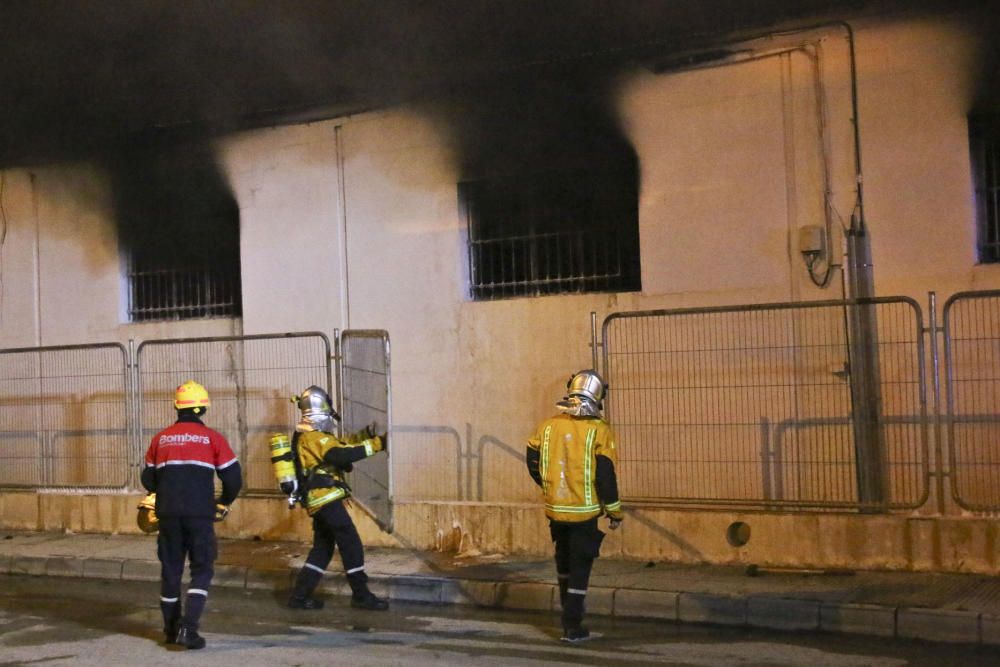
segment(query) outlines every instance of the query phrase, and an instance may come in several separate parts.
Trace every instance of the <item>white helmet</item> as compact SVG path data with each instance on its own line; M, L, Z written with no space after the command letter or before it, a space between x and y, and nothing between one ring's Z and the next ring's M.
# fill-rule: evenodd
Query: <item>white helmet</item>
M329 395L320 387L313 385L304 390L301 394L292 398L303 415L295 430L302 432L313 431L322 431L330 433L335 431L335 422L340 422L340 416L332 407Z

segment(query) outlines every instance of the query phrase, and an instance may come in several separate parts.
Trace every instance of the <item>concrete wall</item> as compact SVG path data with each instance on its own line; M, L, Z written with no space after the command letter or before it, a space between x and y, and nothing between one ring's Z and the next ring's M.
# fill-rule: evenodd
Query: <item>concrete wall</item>
M398 502L397 535L388 538L364 522L368 542L430 547L547 553L549 546L536 492L522 466L523 443L537 421L551 413L569 372L591 364L589 312L596 312L842 297L840 274L823 290L810 283L795 243L798 226L832 222L836 247L854 206L854 160L846 41L835 28L775 45L755 45L761 57L736 64L674 73L637 72L621 82L618 110L641 163L640 227L643 292L477 301L468 300L465 231L456 193L459 160L446 124L416 108L402 108L316 123L258 130L219 142L219 153L240 206L244 318L138 325L122 323L122 281L105 180L100 168L85 164L5 172L6 241L3 247L0 347L239 333L375 328L388 330L392 340L394 429L393 460ZM858 25L859 114L866 196L878 293L914 296L1000 286L1000 266L976 266L974 216L965 118L971 102L975 35L961 20L911 20ZM606 554L638 558L831 566L990 570L997 558L993 529L986 520L829 515L753 514L753 540L741 551L724 543L725 527L746 514L636 510L621 534L609 538ZM0 494L3 526L131 531L135 497ZM308 536L303 518L289 515L280 501L241 500L224 531L275 538Z
M602 547L602 557L637 560L824 569L941 571L992 574L1000 567L999 528L991 518L933 518L839 514L804 515L787 513L678 511L640 508L631 510L619 531L609 533ZM383 534L363 513L352 510L364 543L370 546L445 551L461 554L499 553L544 556L551 550L547 525L538 507L530 503L510 505L423 502L398 504L394 534ZM138 533L135 508L140 496L59 495L55 494L0 493L0 509L6 529L87 532ZM289 511L284 502L272 499L244 498L235 503L229 517L216 527L220 537L309 541L312 524L302 510ZM735 521L748 525L748 542L736 547L726 536Z

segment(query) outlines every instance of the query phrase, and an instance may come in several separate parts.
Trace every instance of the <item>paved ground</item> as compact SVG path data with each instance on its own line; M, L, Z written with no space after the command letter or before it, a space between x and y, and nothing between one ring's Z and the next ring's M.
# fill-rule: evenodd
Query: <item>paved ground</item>
M882 572L845 572L761 571L749 577L746 568L680 565L601 559L596 562L588 600L588 613L619 619L650 619L742 627L855 634L931 641L1000 646L1000 579L983 575ZM370 548L365 555L374 590L395 600L551 612L558 610L551 560L504 556L457 557L453 554ZM159 571L153 536L71 534L0 531L0 573L136 581L158 581ZM221 540L215 587L286 592L309 547L301 543ZM345 595L347 590L336 557L323 589L328 596Z
M804 633L593 617L590 624L596 636L585 644L569 645L556 641L556 619L554 613L393 602L390 612L365 612L351 609L344 598L334 598L321 612L288 611L277 591L224 588L212 589L202 627L209 646L202 650L188 651L162 643L157 582L146 582L5 575L0 593L0 665L144 665L211 665L217 667L329 665L546 665L669 665L688 667L953 667L993 667L1000 662L1000 648L922 643L896 639Z

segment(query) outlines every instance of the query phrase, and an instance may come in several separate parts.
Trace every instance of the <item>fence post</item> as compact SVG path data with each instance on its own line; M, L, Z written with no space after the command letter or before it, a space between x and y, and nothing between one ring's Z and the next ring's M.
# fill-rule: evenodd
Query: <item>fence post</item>
M855 302L848 307L849 321L849 336L850 382L852 405L852 416L857 466L857 488L862 511L885 511L887 498L886 453L882 435L882 403L880 373L878 332L875 308L869 301L874 295L870 245L863 221L852 220L852 228L848 235L850 282L850 296Z
M127 363L125 409L128 449L134 458L130 465L129 484L136 489L141 489L141 471L144 466L145 451L143 447L139 417L140 394L138 384L138 365L134 338L129 338Z
M341 361L342 357L341 350L342 352L341 329L335 328L333 332L334 337L333 354L333 377L328 378L328 384L326 388L328 392L333 391L335 394L334 399L337 411L341 418L338 422L338 435L343 437L344 433L343 419L344 409L341 387L343 380Z
M940 357L938 343L937 302L936 292L929 291L929 328L932 365L933 411L935 454L935 467L932 473L935 478L936 509L939 515L945 515L945 477L948 473L946 464L943 457L944 449L941 419Z

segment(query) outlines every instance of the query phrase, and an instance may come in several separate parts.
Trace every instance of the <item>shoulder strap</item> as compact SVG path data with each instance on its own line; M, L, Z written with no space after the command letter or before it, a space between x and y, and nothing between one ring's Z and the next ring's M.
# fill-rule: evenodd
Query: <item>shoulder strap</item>
M292 434L291 445L291 449L295 473L299 490L299 502L305 506L306 498L306 476L303 470L299 454L298 444L300 433L296 431Z

